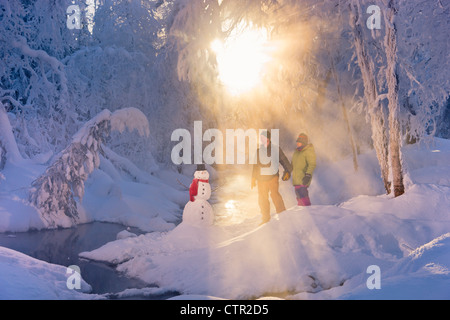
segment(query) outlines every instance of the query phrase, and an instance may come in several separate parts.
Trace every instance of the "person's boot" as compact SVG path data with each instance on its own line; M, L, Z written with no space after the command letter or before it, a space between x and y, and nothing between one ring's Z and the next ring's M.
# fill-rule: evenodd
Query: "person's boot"
M309 197L306 197L302 198L297 198L298 206L311 206L310 198Z

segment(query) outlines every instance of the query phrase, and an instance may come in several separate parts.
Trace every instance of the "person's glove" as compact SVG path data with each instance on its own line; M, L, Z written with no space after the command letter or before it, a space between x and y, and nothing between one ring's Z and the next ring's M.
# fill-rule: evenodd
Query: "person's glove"
M256 179L253 179L252 177L251 184L251 189L253 189L256 185Z
M312 177L311 174L306 173L303 179L302 180L302 184L306 186L307 185L311 182Z
M284 171L283 175L282 176L282 180L285 181L289 180L290 176L290 172L288 171Z

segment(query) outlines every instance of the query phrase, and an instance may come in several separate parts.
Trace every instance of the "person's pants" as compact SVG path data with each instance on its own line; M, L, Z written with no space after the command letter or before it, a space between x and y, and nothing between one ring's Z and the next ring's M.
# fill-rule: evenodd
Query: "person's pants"
M284 202L282 197L278 190L279 184L278 176L274 176L271 180L265 181L258 180L258 197L259 205L261 210L262 218L263 222L266 222L270 220L270 211L269 192L271 198L273 202L277 213L279 213L286 210Z
M308 187L304 185L296 185L295 187L295 191L298 204L298 206L310 206L311 204L308 191Z

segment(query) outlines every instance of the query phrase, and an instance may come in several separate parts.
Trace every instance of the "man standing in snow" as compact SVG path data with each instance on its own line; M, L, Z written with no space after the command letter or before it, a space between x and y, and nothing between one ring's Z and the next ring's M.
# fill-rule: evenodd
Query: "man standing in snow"
M308 187L311 185L312 175L316 166L316 154L313 145L309 143L308 135L301 133L296 140L297 146L292 158L292 180L295 190L297 201L299 206L310 206L311 204L308 191Z
M253 168L251 184L251 188L258 186L258 201L262 216L262 224L268 222L270 219L270 210L269 193L276 209L276 212L279 213L286 210L284 202L282 197L278 190L279 186L279 178L278 163L275 173L270 175L265 174L261 174L261 170L270 167L270 164L263 164L259 158L261 148L267 149L262 151L269 155L275 147L279 149L279 161L285 170L282 178L283 182L289 179L292 168L291 164L280 147L271 143L271 136L270 131L264 131L260 136L261 145L256 154L256 161Z

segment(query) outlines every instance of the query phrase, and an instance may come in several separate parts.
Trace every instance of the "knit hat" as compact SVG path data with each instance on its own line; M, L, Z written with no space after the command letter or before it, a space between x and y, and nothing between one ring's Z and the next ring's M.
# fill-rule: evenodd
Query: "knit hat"
M296 142L299 142L303 144L303 145L307 145L309 141L308 136L304 133L300 133L297 138Z
M204 164L198 164L197 167L196 171L205 171L206 169Z

